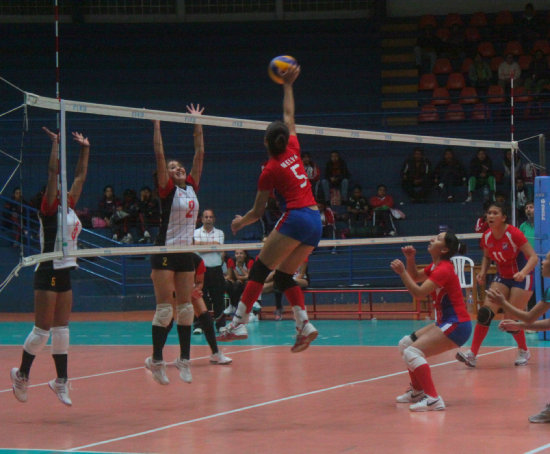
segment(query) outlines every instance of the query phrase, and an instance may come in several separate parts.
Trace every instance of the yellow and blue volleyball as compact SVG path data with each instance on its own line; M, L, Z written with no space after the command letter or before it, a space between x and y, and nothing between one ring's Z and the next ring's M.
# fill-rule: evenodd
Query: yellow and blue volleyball
M284 55L273 58L269 64L268 69L268 73L271 79L275 82L279 84L283 84L283 80L281 76L287 71L290 66L297 66L297 60L291 56L287 55Z

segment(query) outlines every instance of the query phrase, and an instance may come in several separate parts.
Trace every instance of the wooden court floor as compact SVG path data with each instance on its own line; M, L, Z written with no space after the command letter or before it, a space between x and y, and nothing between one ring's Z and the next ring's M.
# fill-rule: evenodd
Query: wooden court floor
M48 347L34 362L28 403L21 404L12 396L8 370L19 363L21 345L31 325L28 321L0 322L0 453L100 452L105 453L361 453L550 453L550 424L530 424L526 418L543 408L550 396L550 344L532 335L527 336L533 356L527 367L513 367L516 352L511 337L492 327L474 370L454 360L454 351L429 359L435 383L447 406L443 412L411 413L407 405L395 403L395 396L405 391L409 380L395 343L402 337L428 321L316 321L320 336L310 349L300 354L291 354L293 322L263 321L250 325L250 339L224 345L224 352L234 360L232 366L209 365L209 352L202 336L193 336L192 359L193 384L182 383L175 368L167 370L171 383L166 386L156 384L142 363L150 353L150 322L99 321L75 322L71 324L72 343L70 361L72 408L64 407L46 384L55 374ZM177 338L171 333L164 357L169 361L178 355Z

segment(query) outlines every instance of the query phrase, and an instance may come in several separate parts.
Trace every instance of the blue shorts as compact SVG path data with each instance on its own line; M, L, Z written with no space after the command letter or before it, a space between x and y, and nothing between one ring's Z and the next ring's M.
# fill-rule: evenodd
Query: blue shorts
M533 291L534 281L534 273L529 273L523 281L516 281L513 279L507 279L503 278L497 273L494 278L492 282L497 282L506 286L511 289L512 288L519 288L526 291Z
M285 212L278 221L275 228L278 232L310 246L317 247L322 235L322 224L320 214L318 210L314 210L306 207L307 208L293 209Z
M436 324L448 338L454 342L458 347L464 345L469 338L471 334L472 330L472 326L471 321L466 321L464 322L446 322L436 323Z

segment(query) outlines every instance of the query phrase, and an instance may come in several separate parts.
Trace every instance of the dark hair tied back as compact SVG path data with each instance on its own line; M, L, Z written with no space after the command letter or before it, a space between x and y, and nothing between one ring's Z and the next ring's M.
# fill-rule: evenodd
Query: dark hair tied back
M283 153L286 149L288 143L289 137L289 130L286 124L281 121L274 121L267 128L265 137L267 144L268 149L271 154L276 155Z

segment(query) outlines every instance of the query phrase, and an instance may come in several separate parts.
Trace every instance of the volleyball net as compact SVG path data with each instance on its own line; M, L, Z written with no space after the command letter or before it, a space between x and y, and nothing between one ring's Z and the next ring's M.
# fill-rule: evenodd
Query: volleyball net
M230 222L235 214L244 214L253 204L258 176L267 157L263 142L264 131L271 120L280 117L280 113L257 119L211 116L207 105L204 115L50 98L22 91L23 102L9 111L10 120L1 122L2 135L14 145L19 134L21 143L20 164L14 172L11 185L19 179L25 195L37 194L46 183L48 158L51 144L40 128L44 125L55 131L58 120L61 137L59 156L61 206L67 206L67 190L71 184L79 152L78 145L72 143L71 132L76 131L89 138L91 145L87 178L77 212L88 233L80 242L78 251L67 251L68 235L64 218L60 216L63 227L58 251L41 254L35 237L21 238L22 247L19 268L58 258L75 256L84 260L100 257L148 255L167 252L261 250L261 239L270 230L270 218L247 228L234 237L230 231ZM337 151L347 161L351 171L347 195L329 189L328 193L320 182L314 185L315 196L332 206L336 219L333 232L322 240L318 250L328 253L354 247L368 247L426 242L440 230L451 229L464 241L476 242L480 234L472 233L476 218L482 215L481 202L463 205L446 203L447 195L439 194L437 186L429 187L433 204L413 204L403 195L401 203L396 196L395 206L407 217L397 222L396 236L384 236L371 211L362 218L354 213L347 201L353 194L358 183L362 188L362 197L367 200L374 195L379 184L386 184L389 194L393 192L395 184L385 180L388 174L399 175L405 158L419 147L432 162L432 170L447 149L452 149L466 167L478 149L484 149L497 160L506 150L521 154L523 147L522 142L382 132L344 127L348 125L361 126L344 118L297 117L297 128L302 150L311 154L323 178L325 163L332 151ZM153 243L158 227L158 219L146 227L139 223L139 213L132 212L145 191L155 198L155 160L153 152L153 128L151 120L160 120L166 158L180 159L189 173L193 159L193 125L204 125L205 156L199 194L200 209L213 208L217 219L215 226L225 231L226 245L158 247ZM98 207L108 186L115 192L116 208L107 220ZM22 210L20 224L37 224L35 212ZM457 202L464 202L466 174L457 195ZM320 120L316 126L303 124L307 121ZM536 150L534 145L527 154L534 156ZM272 215L276 216L277 207L273 207Z

